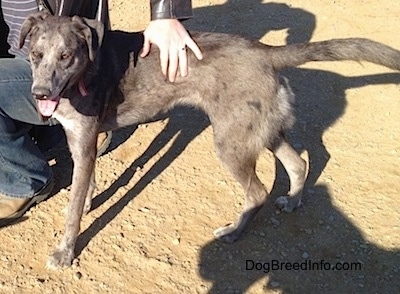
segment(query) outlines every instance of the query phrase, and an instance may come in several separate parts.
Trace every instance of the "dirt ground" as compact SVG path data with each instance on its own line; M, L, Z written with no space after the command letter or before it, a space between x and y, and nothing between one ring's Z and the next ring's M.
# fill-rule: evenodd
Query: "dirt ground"
M297 124L289 134L290 141L310 162L310 173L303 207L291 214L276 214L273 201L288 190L288 179L282 168L267 151L262 155L257 168L259 176L271 193L268 203L240 240L231 246L213 239L212 230L235 219L242 209L243 199L241 188L219 163L214 152L211 129L208 120L201 112L185 108L177 109L165 120L115 132L110 151L96 161L98 188L91 213L83 218L74 267L59 271L49 271L44 268L47 257L61 238L64 221L63 209L67 204L72 164L67 149L62 146L49 153L49 161L53 166L57 182L54 196L30 210L21 222L1 229L0 256L0 293L400 293L400 217L398 196L400 189L400 87L400 75L388 69L367 63L345 62L308 63L284 73L290 80L296 95ZM374 1L320 0L278 1L274 2L255 0L193 0L195 17L184 25L191 29L242 34L272 45L346 37L367 37L400 49L400 1ZM147 1L110 0L112 27L132 31L144 29L148 19ZM342 264L344 269L324 269L327 264ZM271 268L275 262L286 263L281 269ZM304 268L307 261L320 265ZM288 269L296 263L303 267L298 269ZM358 265L362 268L346 268Z

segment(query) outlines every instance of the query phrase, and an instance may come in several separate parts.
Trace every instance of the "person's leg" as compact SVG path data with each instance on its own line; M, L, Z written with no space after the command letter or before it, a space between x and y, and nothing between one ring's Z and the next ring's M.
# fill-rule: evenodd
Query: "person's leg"
M20 59L0 59L0 219L12 217L17 217L23 214L28 203L32 202L32 199L36 197L35 201L41 199L43 189L49 186L52 179L52 172L43 155L29 133L33 125L45 125L52 122L42 122L38 117L34 101L30 93L32 80L30 67L27 61ZM51 192L46 191L46 196Z

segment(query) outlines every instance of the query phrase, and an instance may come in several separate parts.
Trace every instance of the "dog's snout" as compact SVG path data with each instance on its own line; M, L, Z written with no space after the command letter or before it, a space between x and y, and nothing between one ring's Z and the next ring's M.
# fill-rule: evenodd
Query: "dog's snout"
M47 99L47 97L51 96L51 94L50 90L44 87L33 87L32 90L32 94L35 99Z

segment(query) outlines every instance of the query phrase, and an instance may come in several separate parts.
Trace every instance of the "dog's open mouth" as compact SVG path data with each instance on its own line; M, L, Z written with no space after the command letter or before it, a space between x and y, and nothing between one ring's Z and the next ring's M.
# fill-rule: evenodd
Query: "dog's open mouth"
M45 97L38 99L36 99L38 111L39 113L42 117L47 119L51 117L55 111L58 105L60 100L60 96L56 96L54 97Z

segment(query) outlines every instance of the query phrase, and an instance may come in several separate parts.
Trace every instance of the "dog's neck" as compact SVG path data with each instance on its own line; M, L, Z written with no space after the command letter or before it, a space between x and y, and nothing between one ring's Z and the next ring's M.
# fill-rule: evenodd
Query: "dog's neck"
M86 69L81 72L75 80L74 78L75 81L71 87L70 88L74 93L77 89L77 93L82 97L87 97L90 93L90 88L93 78L94 75L96 75L96 68L97 68L96 64L90 63L89 63L86 68Z

